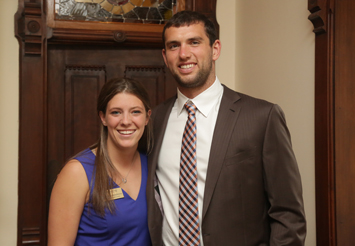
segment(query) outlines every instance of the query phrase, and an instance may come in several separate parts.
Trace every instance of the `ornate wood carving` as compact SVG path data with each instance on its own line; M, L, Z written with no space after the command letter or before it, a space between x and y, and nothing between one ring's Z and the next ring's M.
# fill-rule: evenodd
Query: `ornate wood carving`
M115 41L120 43L125 41L127 37L126 36L125 32L120 31L116 31L113 33L113 37Z
M308 3L308 9L311 13L309 16L309 20L313 23L314 27L314 32L318 35L326 32L328 27L327 25L328 21L328 17L329 3L328 1L320 0L309 0Z
M26 55L41 55L42 45L42 16L41 3L35 2L24 2L24 9L22 13L21 12L21 17L17 19L17 33L19 37L23 40L24 44L24 51Z
M103 65L104 66L87 65L66 65L65 70L66 72L70 73L69 77L71 75L72 71L79 70L84 72L91 71L98 71L104 73L100 75L105 75L106 71L106 67Z

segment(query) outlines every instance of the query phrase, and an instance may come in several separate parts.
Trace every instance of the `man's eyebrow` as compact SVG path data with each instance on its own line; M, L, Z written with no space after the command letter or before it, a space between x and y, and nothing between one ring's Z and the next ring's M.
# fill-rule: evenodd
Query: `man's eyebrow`
M203 38L199 36L195 36L195 37L188 38L187 41L197 41L195 40L199 41L203 40ZM169 40L171 41L167 41L166 44L167 45L174 44L178 44L182 42L175 40Z
M198 40L199 41L203 40L203 38L199 36L195 36L197 37L193 37L188 39L189 41Z
M173 40L169 41L167 41L166 44L167 46L171 44L173 44L180 43L180 42Z

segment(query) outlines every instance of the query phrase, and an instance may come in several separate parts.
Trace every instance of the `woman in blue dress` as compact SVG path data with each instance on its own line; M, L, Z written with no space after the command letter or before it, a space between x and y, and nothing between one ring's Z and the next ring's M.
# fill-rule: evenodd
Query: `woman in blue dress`
M151 111L148 94L141 84L131 79L124 78L111 80L104 85L99 94L97 105L97 111L102 122L100 138L97 143L75 156L65 165L58 176L52 191L50 203L48 226L48 246L62 245L78 245L83 246L88 245L99 246L116 245L122 246L127 245L151 246L147 220L146 196L147 168L147 154L152 146L150 118Z

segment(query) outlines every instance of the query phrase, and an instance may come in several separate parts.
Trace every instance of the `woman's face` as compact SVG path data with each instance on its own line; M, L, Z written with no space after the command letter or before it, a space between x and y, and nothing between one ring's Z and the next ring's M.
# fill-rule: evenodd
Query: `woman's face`
M100 111L100 117L103 125L107 127L108 131L108 135L107 144L108 148L112 148L112 147L123 150L126 149L136 149L139 141L143 134L145 127L148 123L151 111L146 112L143 102L139 98L132 94L122 92L117 94L108 102L106 110L106 114Z

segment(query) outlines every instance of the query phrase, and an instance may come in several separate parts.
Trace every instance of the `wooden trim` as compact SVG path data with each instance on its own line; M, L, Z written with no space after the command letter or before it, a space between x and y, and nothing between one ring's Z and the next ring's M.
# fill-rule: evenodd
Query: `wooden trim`
M309 17L314 26L315 40L315 172L316 194L316 220L317 246L336 246L335 212L335 195L334 164L334 102L334 80L333 76L334 70L333 66L334 62L334 52L333 48L334 40L334 25L333 20L334 0L308 0L308 8L311 13Z
M57 43L76 44L81 43L90 44L88 43L97 44L104 44L126 46L135 46L156 47L163 47L161 33L139 32L132 31L112 30L104 30L96 31L84 29L67 29L57 28L52 30L51 38L47 41L53 44L53 43Z
M78 21L56 20L50 20L51 24L47 26L54 29L58 28L65 29L70 29L93 30L116 30L118 29L124 31L128 31L133 30L138 32L161 33L163 29L164 25L162 24L151 24L131 23L119 23L107 22L109 23L97 22ZM47 17L47 20L51 18ZM74 21L75 27L73 24Z
M96 22L80 21L56 20L54 10L55 12L54 0L48 1L46 21L48 27L51 31L48 37L51 43L84 43L107 44L115 44L120 43L129 46L140 45L144 44L148 47L162 47L161 35L164 25L162 24L153 24L127 23L104 22L94 21Z
M46 85L45 87L46 69L46 43L43 37L46 33L46 28L43 28L42 15L42 3L38 0L29 2L25 1L19 1L19 7L15 17L15 35L19 41L20 49L19 55L20 65L19 86L20 90L19 115L20 122L19 127L19 174L18 197L18 245L45 245L46 217L46 206L42 198L46 196L45 185L45 177L46 167L45 163L46 129L46 109L45 105L46 95Z
M145 24L131 23L97 22L77 21L55 20L54 7L54 1L48 1L46 12L47 12L46 20L48 29L48 37L50 43L85 43L108 44L117 45L118 42L121 46L130 46L143 45L146 47L163 47L161 36L164 24ZM191 0L186 0L185 5L183 6L178 6L178 10L183 9L200 11L213 20L219 33L219 26L216 19L216 11L212 11L216 9L216 0L205 1Z

